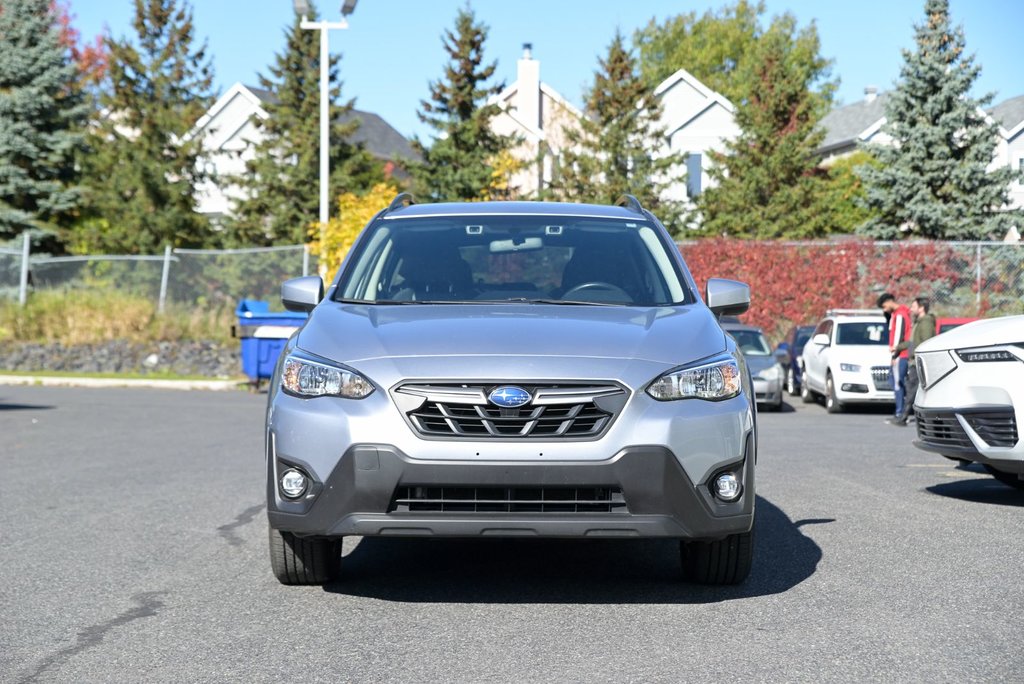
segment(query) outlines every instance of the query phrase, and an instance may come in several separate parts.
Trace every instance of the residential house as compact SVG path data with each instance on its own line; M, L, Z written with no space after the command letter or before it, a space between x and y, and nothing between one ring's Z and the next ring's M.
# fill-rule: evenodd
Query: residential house
M667 192L670 199L690 204L709 184L710 151L724 152L726 142L738 136L741 132L735 121L734 105L722 95L710 89L684 69L680 69L657 86L653 94L660 101L662 112L659 124L665 137L664 154L673 154L684 160L677 176L683 180L670 186Z
M253 119L266 120L269 115L264 105L273 101L274 94L264 89L236 83L223 94L194 126L190 136L202 136L204 152L200 162L212 177L196 189L197 210L215 221L232 213L234 202L242 197L243 189L224 180L245 171L246 162L253 158L255 147L262 139L263 133ZM351 138L352 143L362 143L371 154L392 166L392 171L401 178L403 171L393 163L418 158L408 140L376 114L353 109L344 116L343 122L358 118L360 125Z
M514 194L526 198L535 198L551 182L556 160L568 143L567 132L576 127L583 114L550 86L540 80L540 61L532 58L532 44L525 43L521 57L517 62L516 79L490 100L503 110L492 120L491 127L499 135L515 135L521 141L511 152L520 163L520 168L511 175L508 186Z

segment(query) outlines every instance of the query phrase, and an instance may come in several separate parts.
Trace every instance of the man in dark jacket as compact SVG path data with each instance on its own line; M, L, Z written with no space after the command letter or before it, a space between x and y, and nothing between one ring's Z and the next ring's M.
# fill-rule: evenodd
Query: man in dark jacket
M889 420L892 425L906 426L910 414L913 410L913 405L919 384L915 361L915 351L918 345L936 334L936 318L929 312L930 306L930 300L926 297L918 297L912 301L909 310L914 321L910 339L897 345L895 351L901 352L905 350L908 354L908 361L909 365L905 385L905 394L902 411L899 415Z

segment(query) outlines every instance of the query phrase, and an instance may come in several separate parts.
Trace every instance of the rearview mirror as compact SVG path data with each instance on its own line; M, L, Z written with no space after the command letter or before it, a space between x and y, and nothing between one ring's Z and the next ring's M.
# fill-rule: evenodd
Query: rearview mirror
M732 280L717 278L710 278L707 282L705 293L705 300L707 305L716 316L728 315L736 315L741 314L748 310L750 305L750 289L747 284Z
M789 364L789 354L787 349L780 348L775 350L774 355L776 361L785 366Z
M309 312L323 299L324 287L322 279L318 276L306 276L289 280L282 284L281 289L282 303L287 310L297 312Z
M811 341L814 344L824 346L830 346L830 339L828 334L823 333L819 333L814 335Z

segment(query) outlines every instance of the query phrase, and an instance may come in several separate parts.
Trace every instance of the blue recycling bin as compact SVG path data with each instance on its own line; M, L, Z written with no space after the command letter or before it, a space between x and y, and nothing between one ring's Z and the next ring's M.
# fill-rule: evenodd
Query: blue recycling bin
M306 312L269 312L269 302L260 300L242 299L235 310L238 321L235 333L241 342L241 356L243 372L255 383L272 377L277 361L289 337L309 318Z

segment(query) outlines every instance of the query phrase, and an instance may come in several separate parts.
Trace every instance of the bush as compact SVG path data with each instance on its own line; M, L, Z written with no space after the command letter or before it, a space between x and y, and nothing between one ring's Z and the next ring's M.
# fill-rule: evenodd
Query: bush
M200 340L231 344L230 329L234 321L234 307L226 305L214 308L196 308L169 304L163 315L158 314L156 302L151 299L123 293L109 289L88 289L72 292L34 292L25 307L20 307L15 300L0 300L0 342L59 342L66 345L91 344L113 340L124 340L138 342L188 340Z

